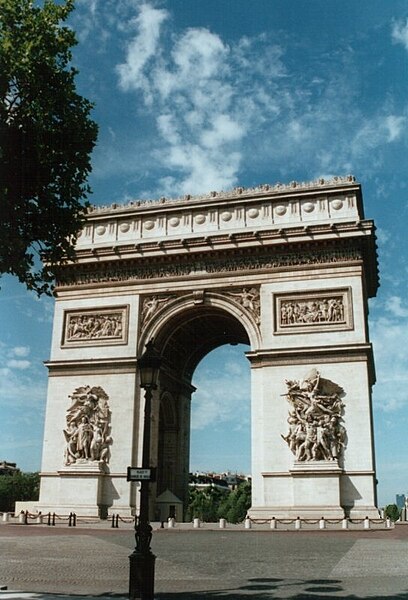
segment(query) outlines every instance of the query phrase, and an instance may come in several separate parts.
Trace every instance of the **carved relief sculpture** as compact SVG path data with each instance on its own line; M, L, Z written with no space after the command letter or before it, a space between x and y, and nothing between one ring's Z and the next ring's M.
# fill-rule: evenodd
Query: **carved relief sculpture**
M276 331L279 333L288 333L302 331L306 332L315 330L342 329L349 329L353 327L351 293L349 289L306 294L301 295L282 296L276 297Z
M315 368L301 381L285 381L288 388L286 396L291 406L288 417L289 431L287 435L282 437L286 442L298 461L337 461L342 453L346 439L346 432L344 427L341 423L344 409L344 404L341 399L343 392L342 388L329 380L321 378L320 374Z
M242 290L235 292L225 292L230 296L234 297L239 303L244 308L251 313L254 318L256 323L259 324L260 322L260 297L259 290L255 288L243 288Z
M158 296L160 295L155 295L147 297L143 300L142 311L142 324L144 325L149 322L152 317L153 317L163 304L167 303L170 299L174 298L174 295Z
M111 414L108 403L108 397L105 391L100 387L83 386L76 389L70 397L72 401L71 405L66 414L66 428L64 432L66 443L64 462L67 466L77 463L98 462L109 463L112 439L110 435L110 426Z
M63 345L67 346L76 345L85 345L119 343L123 343L126 341L127 319L128 307L121 307L117 309L106 309L87 311L74 311L65 313L65 322L63 340Z

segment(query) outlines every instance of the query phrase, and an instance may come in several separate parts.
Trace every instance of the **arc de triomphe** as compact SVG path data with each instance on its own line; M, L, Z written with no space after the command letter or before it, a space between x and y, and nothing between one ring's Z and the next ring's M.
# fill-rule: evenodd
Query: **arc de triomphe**
M141 465L144 399L138 382L138 358L151 338L162 357L158 390L154 391L151 442L151 463L157 467L157 482L151 486L151 518L157 515L156 497L168 490L184 502L188 485L191 396L193 371L205 355L222 344L247 343L251 370L252 468L253 493L250 514L253 518L306 517L377 516L371 392L375 377L367 324L367 299L376 294L378 279L373 222L364 218L361 187L351 176L327 181L258 187L173 200L141 201L90 210L76 247L77 262L64 264L57 273L56 298L49 376L39 510L94 515L108 511L128 515L137 504L137 485L126 482L126 467Z

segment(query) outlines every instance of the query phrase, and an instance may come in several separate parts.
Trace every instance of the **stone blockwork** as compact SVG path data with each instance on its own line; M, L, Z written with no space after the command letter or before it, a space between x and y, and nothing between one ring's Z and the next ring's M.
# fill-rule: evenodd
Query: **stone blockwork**
M76 248L77 262L64 264L57 273L56 301L51 356L47 364L50 375L39 508L43 510L70 511L86 514L133 511L138 503L137 485L126 483L126 467L141 464L143 421L143 396L140 392L137 362L147 342L152 338L163 359L158 387L153 396L151 426L151 462L157 469L157 479L151 486L151 517L156 516L155 498L168 490L184 502L187 495L192 377L200 360L214 348L227 343L248 345L252 384L252 460L253 504L250 513L254 518L296 516L376 515L374 446L372 436L371 391L375 378L367 325L367 298L376 294L378 279L373 222L364 218L360 185L351 176L302 184L270 185L173 200L143 201L91 209ZM101 421L95 401L88 416L86 390L103 390L109 420ZM330 381L345 392L335 400L321 382ZM306 373L319 373L319 385L309 390ZM87 450L78 442L79 428ZM286 381L296 382L298 389L288 387ZM288 398L293 401L288 414Z

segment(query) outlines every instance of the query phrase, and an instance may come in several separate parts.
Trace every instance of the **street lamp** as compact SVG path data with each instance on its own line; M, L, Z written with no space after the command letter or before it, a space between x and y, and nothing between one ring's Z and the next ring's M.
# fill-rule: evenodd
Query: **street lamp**
M145 391L145 408L143 434L142 469L134 469L140 472L140 504L139 517L135 519L135 532L136 546L134 551L129 557L130 563L129 600L154 600L154 580L155 556L151 550L150 544L152 536L152 528L149 522L149 481L151 480L150 459L151 407L152 393L157 387L157 381L161 364L161 357L153 345L153 341L151 339L146 345L146 349L137 362L140 376L140 385Z

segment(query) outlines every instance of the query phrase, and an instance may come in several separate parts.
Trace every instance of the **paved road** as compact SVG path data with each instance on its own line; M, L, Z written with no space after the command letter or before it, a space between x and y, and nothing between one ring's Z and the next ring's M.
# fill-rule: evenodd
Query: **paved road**
M350 600L359 598L408 600L408 526L402 526L390 531L309 531L287 532L243 530L159 530L154 533L152 548L156 555L156 600L273 600L290 598L294 600L341 598ZM134 539L131 529L72 528L2 524L0 528L0 583L8 586L8 591L0 591L0 600L50 600L54 598L62 600L97 597L101 600L126 597L128 586L128 556L133 549Z

